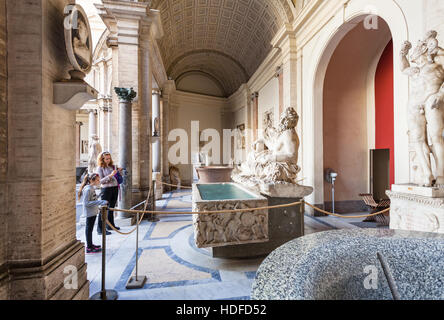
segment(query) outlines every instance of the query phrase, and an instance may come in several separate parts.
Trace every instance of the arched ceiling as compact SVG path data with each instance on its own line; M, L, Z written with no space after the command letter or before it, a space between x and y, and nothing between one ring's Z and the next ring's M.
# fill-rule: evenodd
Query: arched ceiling
M239 87L249 79L271 50L271 40L284 24L293 20L295 10L290 0L152 0L151 8L160 10L164 33L164 37L158 42L168 76L176 79L186 72L197 71L208 74L217 79L228 96L235 92Z

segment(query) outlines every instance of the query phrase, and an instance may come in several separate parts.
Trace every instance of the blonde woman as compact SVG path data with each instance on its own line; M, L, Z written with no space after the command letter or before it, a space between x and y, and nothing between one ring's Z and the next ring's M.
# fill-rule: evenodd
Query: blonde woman
M119 171L122 175L122 169L118 168L114 164L110 153L106 151L99 154L97 161L97 172L100 177L101 189L101 200L106 200L109 204L109 208L115 208L118 198L119 191L117 179L116 180L115 176ZM118 231L120 228L115 226L114 221L114 215L113 211L108 210L108 220ZM97 231L99 235L102 234L103 228L101 220L99 218ZM107 231L112 229L108 226L106 226ZM108 235L111 232L106 231Z

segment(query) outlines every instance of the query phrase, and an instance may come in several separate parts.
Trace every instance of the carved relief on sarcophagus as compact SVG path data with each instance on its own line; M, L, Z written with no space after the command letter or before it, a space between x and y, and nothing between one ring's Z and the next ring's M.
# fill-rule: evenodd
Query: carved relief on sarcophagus
M255 211L204 214L194 215L193 220L195 239L196 244L199 248L224 246L251 243L267 242L269 240L268 235L268 210L263 209ZM267 199L262 200L226 201L212 201L209 203L193 203L193 212L202 212L226 210L233 210L263 207L267 206Z

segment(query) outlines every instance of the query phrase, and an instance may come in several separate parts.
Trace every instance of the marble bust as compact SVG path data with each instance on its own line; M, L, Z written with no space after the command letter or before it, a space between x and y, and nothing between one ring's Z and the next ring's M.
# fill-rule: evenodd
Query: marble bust
M408 111L409 141L414 150L413 164L414 174L414 184L426 187L444 187L444 141L443 137L444 129L444 50L438 46L437 31L429 31L426 35L424 40L420 40L414 48L410 42L406 41L402 46L400 54L402 72L410 78L411 82L410 97L408 105ZM431 154L435 162L435 175L432 171ZM413 49L409 59L408 54Z
M248 156L246 161L233 172L233 180L238 181L247 181L259 183L284 183L297 184L297 176L300 170L297 164L298 160L298 152L300 141L295 129L299 120L299 116L293 108L287 108L281 117L279 127L275 129L270 122L264 132L263 137L254 142L253 146L253 150Z

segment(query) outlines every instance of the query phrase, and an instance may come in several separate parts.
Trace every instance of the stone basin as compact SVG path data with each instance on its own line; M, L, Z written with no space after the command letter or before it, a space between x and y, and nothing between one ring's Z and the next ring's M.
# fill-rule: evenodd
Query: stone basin
M253 285L251 298L258 300L389 300L393 298L382 268L377 257L378 251L384 256L390 268L401 299L418 300L444 300L444 235L432 233L383 229L360 229L358 230L336 230L311 234L288 242L271 253L263 262L259 268ZM377 276L377 288L372 289L364 282L371 272L372 268Z
M231 174L234 168L230 167L218 166L208 166L206 167L196 167L196 169L199 179L199 183L217 183L230 182L231 180Z

